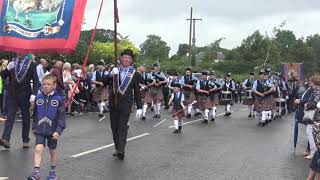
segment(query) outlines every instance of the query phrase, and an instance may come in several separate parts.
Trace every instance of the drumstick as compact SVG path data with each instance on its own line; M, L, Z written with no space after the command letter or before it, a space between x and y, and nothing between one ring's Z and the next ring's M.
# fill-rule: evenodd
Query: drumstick
M182 109L178 111L173 114L172 113L172 117L176 116L177 114L185 110L186 109ZM198 102L196 101L192 102L193 103L186 105L189 106L190 106Z

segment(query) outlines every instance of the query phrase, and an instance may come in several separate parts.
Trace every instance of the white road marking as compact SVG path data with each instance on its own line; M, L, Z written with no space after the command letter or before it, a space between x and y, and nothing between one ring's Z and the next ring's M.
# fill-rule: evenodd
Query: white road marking
M105 116L104 116L98 121L100 122L105 119Z
M114 146L114 143L107 145L97 148L90 150L77 154L71 156L72 158L76 158L86 155L99 151L104 149L109 148ZM127 139L127 141L131 141L148 135L151 133L145 133L140 135Z
M156 127L167 120L168 119L165 119L163 120L157 124L152 127Z
M10 178L6 177L0 177L0 180L8 180Z
M203 120L203 118L199 119L198 119L184 123L182 124L184 125L193 123ZM221 114L217 114L216 117L219 116L221 116L225 114L226 113L219 113ZM169 128L174 128L174 126L170 126Z

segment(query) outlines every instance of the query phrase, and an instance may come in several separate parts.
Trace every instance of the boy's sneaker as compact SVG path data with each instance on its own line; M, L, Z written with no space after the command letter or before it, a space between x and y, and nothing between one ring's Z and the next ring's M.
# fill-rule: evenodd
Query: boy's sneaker
M50 170L49 173L48 178L47 176L47 180L57 180L57 177L55 171Z
M40 175L39 171L33 170L32 175L28 177L28 180L40 180Z

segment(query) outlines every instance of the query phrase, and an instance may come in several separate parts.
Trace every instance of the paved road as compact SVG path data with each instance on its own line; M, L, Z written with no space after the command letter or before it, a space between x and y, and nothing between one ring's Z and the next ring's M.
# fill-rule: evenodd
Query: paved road
M123 162L111 156L113 152L111 133L108 116L100 122L96 114L91 113L69 118L67 122L68 127L59 143L59 164L57 168L59 179L68 180L169 180L209 180L255 180L259 179L278 180L301 180L306 178L309 162L303 159L301 154L306 144L306 140L303 127L300 128L299 142L295 155L293 148L292 114L263 128L256 126L256 120L247 118L247 112L243 105L236 105L231 118L226 118L220 115L214 124L204 125L196 117L186 120L182 134L173 134L172 123L169 112L164 110L161 119L148 119L144 122L136 119L132 116L130 123L129 138L131 138L127 145L126 158ZM11 180L25 180L33 168L33 149L27 150L20 149L21 123L18 122L14 127L10 151L0 149L0 179L7 176ZM49 164L48 152L46 152L41 173L44 180ZM2 132L4 123L0 123L0 131ZM223 109L219 107L218 114L222 113Z

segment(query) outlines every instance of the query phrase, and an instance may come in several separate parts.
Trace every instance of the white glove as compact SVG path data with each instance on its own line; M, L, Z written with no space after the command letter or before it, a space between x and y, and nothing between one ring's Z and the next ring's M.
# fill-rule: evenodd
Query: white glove
M320 102L317 103L317 107L320 111Z
M138 109L136 112L136 118L139 119L142 115L142 109Z
M31 95L29 101L32 105L35 101L35 97L37 97L35 95Z
M116 67L113 68L111 73L113 74L111 75L118 75L119 73L119 69Z
M286 96L286 100L289 100L289 96Z
M7 68L9 71L13 69L14 67L15 66L13 61L11 61L7 66Z

